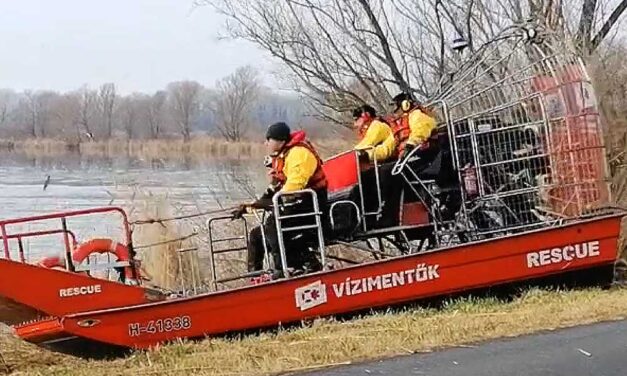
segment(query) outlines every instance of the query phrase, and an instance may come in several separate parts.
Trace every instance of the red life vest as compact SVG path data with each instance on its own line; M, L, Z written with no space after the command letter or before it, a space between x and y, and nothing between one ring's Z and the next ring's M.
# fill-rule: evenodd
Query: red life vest
M304 131L292 132L290 139L280 152L272 161L272 168L271 175L278 183L281 188L287 180L287 178L284 172L285 158L290 149L297 146L303 147L310 151L315 157L317 161L317 166L315 171L307 183L306 187L315 190L327 190L327 180L322 167L323 162L309 141L305 139L306 136Z
M393 132L396 121L396 118L390 116L380 117L381 116L373 117L367 116L362 116L355 124L358 131L359 141L363 140L372 122L376 120L388 125ZM356 123L361 121L361 123Z
M395 140L395 154L397 157L402 155L405 149L406 144L411 132L409 121L409 117L410 113L416 110L422 111L424 113L429 115L430 111L416 104L413 108L404 113L394 121L392 130ZM437 128L434 128L430 136L422 144L417 146L422 149L427 149L430 147L430 143L437 140Z

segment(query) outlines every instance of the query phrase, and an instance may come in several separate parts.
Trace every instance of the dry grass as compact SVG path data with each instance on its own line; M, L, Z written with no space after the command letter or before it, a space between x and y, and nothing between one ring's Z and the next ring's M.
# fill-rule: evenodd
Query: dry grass
M110 361L88 361L48 352L6 336L0 336L0 345L6 366L0 360L0 372L7 367L16 374L41 375L169 375L182 374L209 375L264 375L290 371L306 370L325 366L418 352L426 352L445 347L467 344L489 339L521 335L542 330L551 330L577 325L624 318L627 312L627 290L621 289L605 290L591 289L582 291L554 292L532 290L511 302L506 303L492 299L460 299L449 303L441 310L413 309L398 313L377 314L346 322L330 320L318 320L305 327L276 333L247 336L237 339L209 339L198 343L186 342L165 346L155 351L135 353L127 358Z
M169 290L189 289L204 280L204 269L199 267L200 262L197 252L184 251L197 247L193 238L175 241L171 240L185 238L195 232L189 222L181 221L171 221L136 225L133 232L133 237L144 272L150 278L149 285ZM148 220L170 218L178 214L166 197L144 192L136 187L131 200L126 206L133 215L133 220Z
M99 157L114 157L125 156L142 159L190 160L194 161L219 158L235 158L239 159L252 158L257 158L266 154L263 142L244 141L240 142L228 142L224 140L205 136L200 136L192 139L188 144L179 139L135 140L111 140L91 142L82 142L77 145L66 141L54 139L31 139L11 141L5 140L0 140L0 148L22 152L31 157L56 156L72 153L80 152L81 155ZM353 140L335 139L320 139L314 141L323 157L327 157L350 148Z

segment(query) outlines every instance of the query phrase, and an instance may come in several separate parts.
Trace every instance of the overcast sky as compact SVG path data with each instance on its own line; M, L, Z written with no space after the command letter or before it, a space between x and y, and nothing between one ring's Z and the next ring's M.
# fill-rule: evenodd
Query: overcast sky
M94 87L106 82L114 82L123 94L134 91L151 92L164 88L168 82L186 79L195 80L207 86L213 86L216 80L234 71L240 65L251 64L269 71L271 63L264 54L248 43L217 40L218 32L222 29L223 19L209 7L192 8L192 0L0 0L0 88L27 89L47 89L67 91L76 89L85 83ZM266 83L272 85L272 78L266 78Z

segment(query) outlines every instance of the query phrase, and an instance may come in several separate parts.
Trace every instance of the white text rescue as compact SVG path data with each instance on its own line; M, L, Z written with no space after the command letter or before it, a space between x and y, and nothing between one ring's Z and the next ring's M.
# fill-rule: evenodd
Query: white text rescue
M102 292L101 285L91 285L89 286L73 287L59 290L59 297L69 297L85 295L89 295L98 294Z
M556 248L548 249L537 252L532 252L527 254L527 264L528 268L535 268L565 262L571 262L577 259L582 259L600 256L600 246L599 241L591 241L588 242L564 246Z

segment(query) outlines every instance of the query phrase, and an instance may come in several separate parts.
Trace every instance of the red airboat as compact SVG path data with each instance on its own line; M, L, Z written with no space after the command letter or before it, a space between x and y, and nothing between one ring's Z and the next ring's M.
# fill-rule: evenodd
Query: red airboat
M383 228L376 224L386 200L381 196L379 166L360 163L357 153L349 151L324 161L329 184L329 211L323 214L315 204L311 226L285 228L281 193L273 198L279 233L310 232L311 244L326 268L319 272L297 275L287 266L285 245L281 249L283 278L240 287L228 287L230 282L258 277L266 272L218 275L221 254L246 250L246 236L215 238L214 229L225 217L207 220L209 266L212 276L210 289L166 291L145 286L136 260L129 223L124 209L109 207L0 221L5 258L0 258L0 321L11 325L17 335L27 341L51 347L78 340L132 348L146 348L179 338L193 338L274 326L315 317L343 314L484 288L553 277L593 274L596 282L611 283L617 255L622 211L611 209L602 131L591 87L584 65L575 55L557 51L557 45L550 35L524 27L511 27L497 41L484 45L432 100L440 121L438 154L426 170L413 172L406 160L397 162L393 171L405 184L396 226ZM124 230L124 242L103 239L80 241L66 223L69 218L107 214L118 213ZM65 257L26 262L23 239L61 234L65 244ZM339 244L375 257L365 263L328 253L329 245ZM43 220L56 221L62 227L34 232L10 232L15 226ZM94 272L99 267L119 271L118 280L97 279ZM99 265L90 255L108 253L115 255L115 261ZM322 223L328 219L331 228L323 231Z

